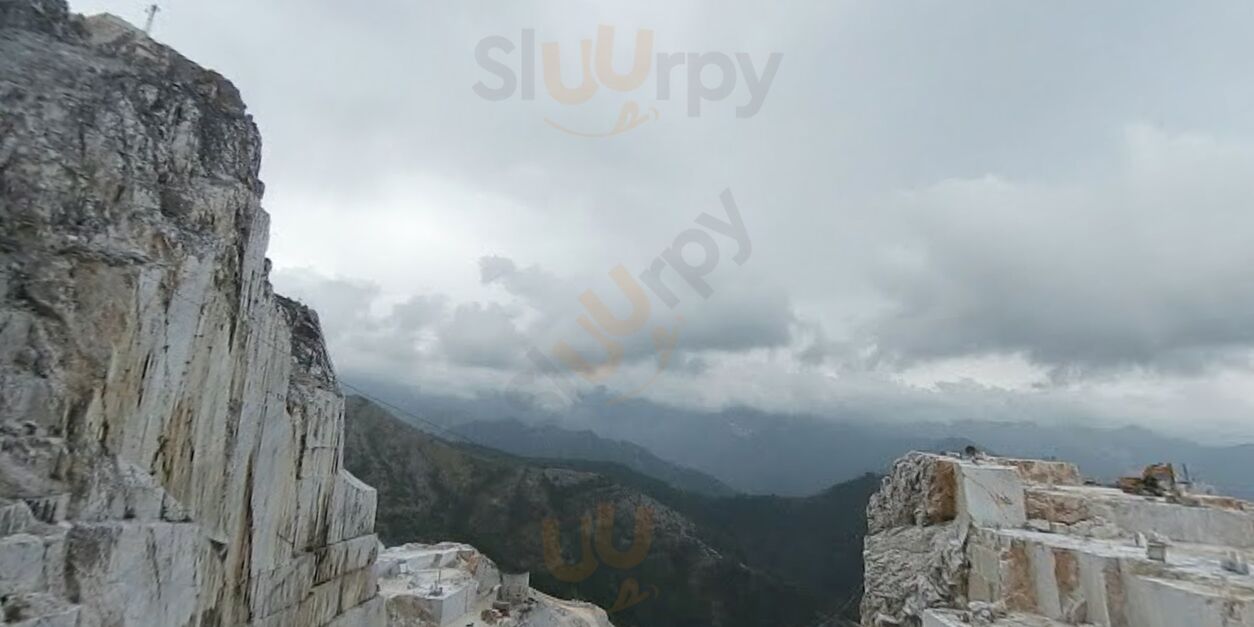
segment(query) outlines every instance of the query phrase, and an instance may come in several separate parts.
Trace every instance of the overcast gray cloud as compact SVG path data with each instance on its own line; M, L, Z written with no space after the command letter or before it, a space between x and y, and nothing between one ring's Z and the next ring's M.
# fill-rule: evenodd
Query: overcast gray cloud
M515 315L503 306L494 304L484 306L476 303L459 305L449 321L439 329L438 334L443 352L453 364L497 368L505 368L519 363L519 358L526 346L526 340L519 332L514 322Z
M168 0L155 34L237 82L265 136L266 208L272 212L276 286L319 307L339 369L463 395L509 389L532 347L550 356L559 341L591 360L605 345L578 323L589 289L620 317L631 307L609 274L620 265L637 278L705 213L722 218L719 193L731 187L752 243L752 258L738 266L733 240L711 231L721 255L707 298L678 281L674 309L649 290L653 310L641 331L617 338L623 358L613 377L578 384L641 392L654 400L706 408L742 403L768 410L942 415L1057 414L1186 431L1254 435L1251 354L1254 343L1253 212L1248 211L1254 150L1254 88L1245 65L1254 52L1254 6L1244 2L1176 3L821 2L770 7L748 2L356 3L321 0ZM615 26L615 69L626 73L636 30L650 29L658 52L743 53L761 70L773 53L783 55L756 116L738 119L735 111L754 96L742 74L725 101L702 103L702 116L690 117L683 72L670 99L635 98L659 117L612 139L588 139L556 131L545 118L582 129L611 128L628 97L607 88L577 107L548 99L541 79L535 99L485 100L471 86L497 78L476 63L475 46L486 37L503 37L522 47L524 28L563 47L564 85L575 86L577 41L596 38L600 24ZM148 0L74 0L76 11L111 10L138 21ZM674 354L659 376L660 357L657 327L675 331ZM496 57L520 71L522 48Z
M1082 186L1041 186L990 177L970 180L948 180L901 197L901 216L910 237L876 276L893 308L871 323L870 332L881 350L913 360L983 352L1023 352L1042 365L1065 370L1137 366L1192 370L1244 361L1254 341L1254 251L1246 242L1254 229L1254 215L1246 208L1254 193L1254 180L1241 173L1254 171L1254 153L1248 145L1136 126L1128 129L1124 156L1104 180Z

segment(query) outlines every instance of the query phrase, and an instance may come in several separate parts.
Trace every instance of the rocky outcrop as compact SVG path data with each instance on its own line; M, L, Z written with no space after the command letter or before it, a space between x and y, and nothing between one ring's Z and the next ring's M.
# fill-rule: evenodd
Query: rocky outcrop
M1231 498L1189 494L1183 488L1161 497L1084 484L1077 467L1066 463L981 457L970 458L914 453L897 462L868 509L871 532L866 541L866 586L863 609L863 625L925 627L1098 625L1116 627L1227 627L1254 626L1254 582L1247 564L1254 555L1254 506Z
M381 625L383 604L375 589L374 491L342 469L343 405L313 311L272 294L266 258L269 219L261 207L260 138L234 86L113 17L74 17L63 0L0 0L0 600L0 623L32 626Z
M920 618L925 608L961 604L965 598L965 531L957 522L957 466L932 455L913 453L896 462L868 506L868 532L864 554L865 586L861 612L864 624L872 626L910 624L904 621Z
M604 610L592 604L560 600L531 589L524 574L502 574L496 564L469 545L446 543L437 545L413 544L386 549L379 560L381 594L385 600L389 627L443 627L447 625L492 625L498 627L613 627Z

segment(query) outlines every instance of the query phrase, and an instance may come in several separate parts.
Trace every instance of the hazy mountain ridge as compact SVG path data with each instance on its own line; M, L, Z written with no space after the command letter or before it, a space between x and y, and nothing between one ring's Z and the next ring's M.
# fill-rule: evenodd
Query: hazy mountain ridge
M1188 468L1195 477L1235 496L1254 497L1254 443L1228 447L1208 446L1134 426L1112 429L1062 424L1051 426L1022 422L959 419L952 422L871 423L856 415L844 420L815 416L767 413L739 407L712 413L682 409L638 399L612 404L597 398L584 399L560 414L527 407L501 395L465 399L415 394L411 389L385 384L370 384L370 389L402 407L449 426L507 416L527 424L555 424L567 430L588 429L600 437L640 445L661 459L710 475L743 494L813 495L836 483L854 479L866 473L883 473L896 458L910 450L936 451L953 449L956 443L972 442L1003 455L1037 458L1055 457L1075 462L1098 479L1108 481L1127 473L1137 473L1148 464L1169 461Z
M1227 447L1208 446L1178 438L1168 437L1140 427L1126 427L1119 429L1100 429L1088 427L1048 427L1031 424L961 421L949 427L953 432L966 434L1000 455L1035 458L1054 458L1075 463L1092 478L1109 481L1126 474L1138 474L1150 463L1168 462L1175 464L1181 472L1187 466L1192 479L1215 486L1221 493L1254 499L1254 443ZM926 436L939 433L944 429L937 425L919 426L920 433Z
M732 496L737 492L717 479L704 473L661 459L642 446L628 442L603 438L590 430L573 431L552 425L529 425L515 419L493 421L477 421L456 426L451 431L477 444L523 457L564 460L579 460L616 463L685 491L712 496Z
M386 543L450 541L469 542L506 567L530 569L535 588L566 598L581 598L612 608L626 579L634 578L650 599L612 617L618 627L665 625L698 626L814 625L833 610L853 608L860 593L861 553L865 504L879 483L871 479L836 487L827 493L806 499L759 497L710 498L681 491L621 466L604 462L529 460L476 446L454 444L415 429L365 399L350 397L346 404L346 466L379 489L378 531ZM579 558L578 519L604 502L616 506L615 546L631 546L634 509L642 504L654 510L653 543L643 563L625 572L603 566L585 580L574 583L559 582L544 566L541 528L544 518L560 520L564 559L569 565Z

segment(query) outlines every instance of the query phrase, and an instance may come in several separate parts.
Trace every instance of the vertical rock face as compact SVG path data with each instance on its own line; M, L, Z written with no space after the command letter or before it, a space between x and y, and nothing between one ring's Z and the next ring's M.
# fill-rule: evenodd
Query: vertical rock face
M868 533L864 555L865 569L865 589L861 612L863 624L872 627L903 625L918 627L926 608L959 605L965 602L966 592L965 530L958 521L959 476L957 463L934 455L912 453L896 462L868 506Z
M268 216L260 207L260 138L235 87L115 18L71 16L64 0L0 0L0 603L0 624L59 626L210 625L370 625L384 622L375 579L374 492L342 469L343 405L314 312L272 293L267 274Z

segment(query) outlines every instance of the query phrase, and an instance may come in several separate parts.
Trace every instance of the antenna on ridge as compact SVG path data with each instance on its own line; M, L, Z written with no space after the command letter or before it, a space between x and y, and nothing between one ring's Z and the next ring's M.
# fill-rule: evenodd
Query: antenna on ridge
M145 34L151 34L154 24L156 16L161 10L157 4L151 4L147 10L147 21L144 30Z

